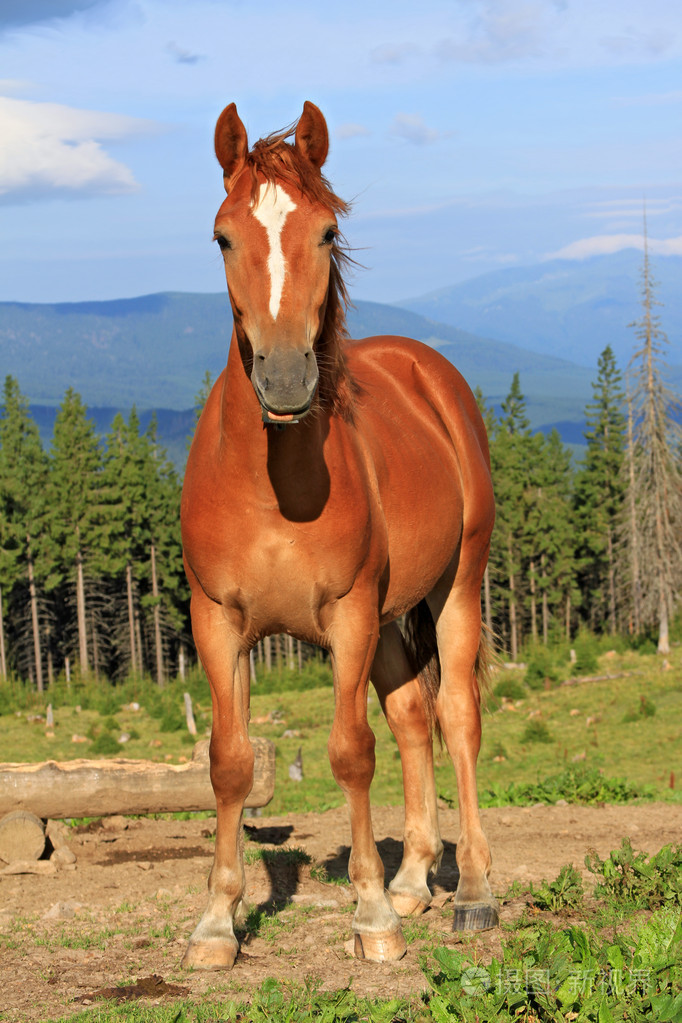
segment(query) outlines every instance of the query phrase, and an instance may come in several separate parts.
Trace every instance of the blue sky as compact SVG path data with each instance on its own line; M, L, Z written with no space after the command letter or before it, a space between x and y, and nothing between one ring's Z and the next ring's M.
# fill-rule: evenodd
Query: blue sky
M211 239L213 218L223 195L221 174L212 151L213 127L222 107L234 99L252 140L295 120L307 98L320 105L329 122L332 148L326 171L339 194L355 202L344 232L366 269L356 274L351 291L356 298L395 302L502 267L534 263L558 255L576 260L638 244L644 197L653 254L682 254L682 12L674 0L401 0L344 0L343 4L226 0L2 0L0 10L0 300L47 302L104 299L163 291L223 291L222 261Z

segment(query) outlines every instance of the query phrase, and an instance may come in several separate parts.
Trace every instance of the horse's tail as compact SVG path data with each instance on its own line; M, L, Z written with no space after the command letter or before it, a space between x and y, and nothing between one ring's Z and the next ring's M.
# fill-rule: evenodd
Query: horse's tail
M436 711L436 703L441 681L441 670L437 644L435 624L426 600L422 600L406 614L404 640L409 663L415 673L418 677L426 716L430 732L435 733L442 744L442 734ZM480 642L474 666L474 671L480 695L485 698L490 689L490 682L494 660L494 635L484 622L481 628Z
M406 614L404 636L406 652L410 666L418 678L426 717L430 733L435 733L442 744L442 734L436 711L436 703L441 681L441 670L437 644L435 624L426 600L422 600Z

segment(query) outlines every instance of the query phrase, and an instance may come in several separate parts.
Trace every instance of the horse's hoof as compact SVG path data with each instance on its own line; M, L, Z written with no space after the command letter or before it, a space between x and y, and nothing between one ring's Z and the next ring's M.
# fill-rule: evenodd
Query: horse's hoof
M397 914L401 917L417 917L423 914L430 904L416 896L405 893L389 892L390 900Z
M499 907L495 901L490 903L486 902L454 905L454 911L453 930L458 931L466 930L481 931L497 927L499 923Z
M190 941L181 963L181 968L190 968L202 970L228 970L233 967L239 948L237 941L232 942L221 939Z
M356 958L378 962L387 961L397 961L405 955L407 946L401 929L399 927L396 931L389 932L358 934L354 934L354 953Z

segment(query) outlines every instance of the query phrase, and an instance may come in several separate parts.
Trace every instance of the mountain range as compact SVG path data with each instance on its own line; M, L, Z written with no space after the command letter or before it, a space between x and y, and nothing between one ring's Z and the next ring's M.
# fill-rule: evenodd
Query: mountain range
M590 400L599 352L610 342L624 369L636 338L626 325L639 315L637 253L623 254L582 262L556 261L526 268L510 268L394 306L358 300L349 310L348 323L352 338L384 333L415 337L440 350L462 372L472 387L479 386L490 405L497 410L508 391L514 373L518 371L532 427L547 431L556 425L565 443L581 445L585 403ZM116 411L138 407L144 425L152 409L157 411L160 435L178 466L184 461L186 438L192 427L194 400L207 369L216 377L225 364L231 331L231 312L226 294L162 293L113 301L51 304L0 303L0 374L16 376L46 439L51 433L56 408L69 385L79 392L100 432L105 432ZM670 257L657 263L664 324L670 338L670 384L682 385L682 298L675 282L682 267L682 258Z
M627 249L615 254L583 260L552 260L526 267L509 267L399 303L403 307L432 319L544 354L565 358L584 367L596 367L598 354L609 343L622 370L626 368L633 353L636 337L629 325L641 317L641 285L642 253ZM682 366L682 255L651 258L651 270L655 283L656 311L670 343L668 363Z

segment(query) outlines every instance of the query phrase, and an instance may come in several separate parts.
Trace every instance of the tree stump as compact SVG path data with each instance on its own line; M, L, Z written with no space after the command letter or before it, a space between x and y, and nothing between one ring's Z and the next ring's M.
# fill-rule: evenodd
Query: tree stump
M45 829L42 821L31 812L24 810L15 810L5 815L0 821L0 858L9 864L21 860L38 860L45 849Z

